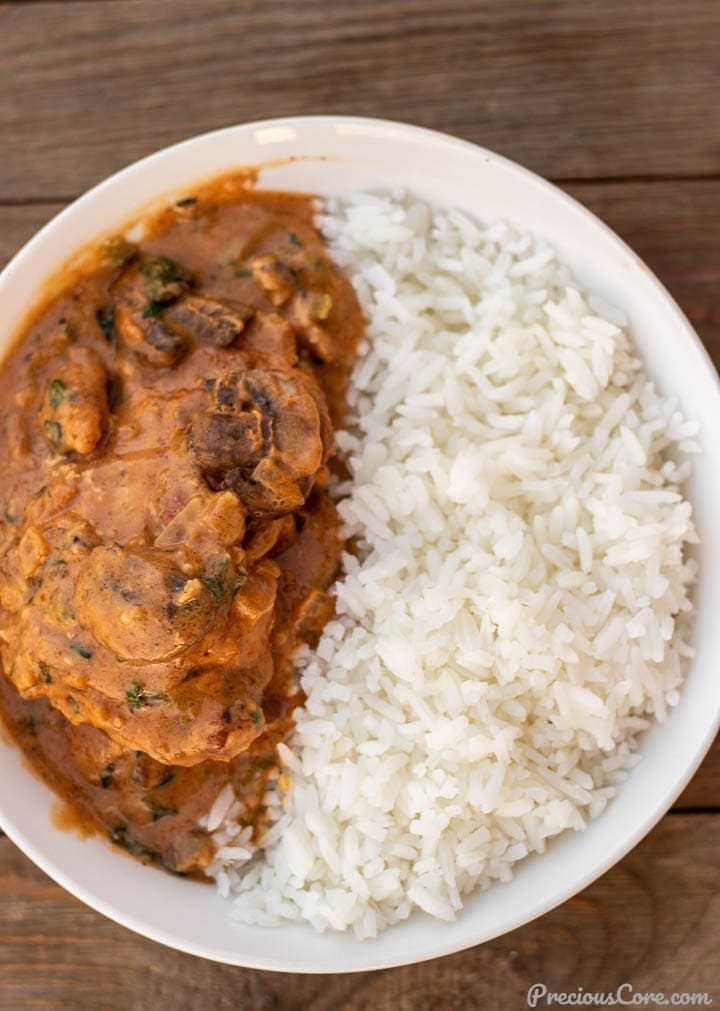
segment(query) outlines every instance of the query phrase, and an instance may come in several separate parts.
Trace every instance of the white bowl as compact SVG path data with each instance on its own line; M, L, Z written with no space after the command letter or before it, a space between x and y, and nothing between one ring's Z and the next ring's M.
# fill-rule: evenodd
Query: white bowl
M50 820L55 795L29 772L15 747L0 742L0 822L5 831L38 866L88 905L143 935L184 951L231 964L283 971L336 972L395 966L452 952L507 932L552 908L599 876L633 847L671 805L700 763L720 724L719 623L713 609L720 596L720 385L711 362L685 317L659 282L630 249L589 212L552 185L502 157L469 143L410 126L377 120L336 117L305 117L242 125L191 139L136 163L91 190L54 219L29 242L0 276L0 318L3 322L2 346L6 347L45 280L79 247L133 219L148 203L189 192L199 180L246 165L268 164L259 177L261 186L329 194L360 187L404 186L437 203L456 206L485 219L503 217L548 238L589 289L623 308L632 322L634 336L648 369L663 391L675 394L687 415L701 422L703 449L691 490L701 541L699 551L701 569L694 640L697 651L680 703L665 725L648 731L642 745L644 757L604 814L583 833L569 833L553 842L546 854L523 861L511 882L471 897L457 921L448 925L419 914L373 941L357 942L351 935L316 935L311 928L241 929L228 925L226 904L207 886L171 876L131 860L97 838L86 839L55 829Z

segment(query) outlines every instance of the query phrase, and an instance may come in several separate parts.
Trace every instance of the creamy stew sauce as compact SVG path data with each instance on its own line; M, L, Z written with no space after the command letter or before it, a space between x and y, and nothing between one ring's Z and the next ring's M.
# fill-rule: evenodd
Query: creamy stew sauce
M333 466L332 429L343 417L345 384L363 328L353 288L327 254L314 224L311 198L253 190L245 176L217 181L144 222L144 237L134 245L119 237L103 244L86 270L69 272L62 289L33 316L0 371L0 659L0 709L13 734L36 769L85 821L130 851L178 873L200 873L212 857L212 841L198 825L225 784L231 782L245 806L245 819L261 832L265 783L275 771L275 745L290 730L292 709L302 700L293 675L293 653L302 642L313 643L334 609L330 592L342 549L338 518L326 490Z

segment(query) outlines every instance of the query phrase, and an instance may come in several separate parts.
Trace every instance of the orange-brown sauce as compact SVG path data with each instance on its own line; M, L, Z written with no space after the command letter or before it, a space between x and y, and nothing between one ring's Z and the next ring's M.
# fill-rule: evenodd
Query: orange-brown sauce
M293 675L293 654L301 642L314 642L332 611L330 589L342 551L338 517L326 490L332 467L331 429L343 418L346 382L363 327L353 289L327 254L314 224L311 198L251 189L244 175L207 185L144 222L144 237L131 245L120 239L103 245L86 269L69 271L60 292L34 312L0 370L0 459L0 659L0 712L24 753L85 827L92 826L137 855L183 873L200 872L212 856L212 841L198 824L228 781L243 804L243 820L261 830L265 784L276 772L275 743L288 733L300 694Z

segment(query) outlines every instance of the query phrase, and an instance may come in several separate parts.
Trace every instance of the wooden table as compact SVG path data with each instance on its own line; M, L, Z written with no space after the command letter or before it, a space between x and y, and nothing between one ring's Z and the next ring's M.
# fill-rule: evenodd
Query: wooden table
M107 2L0 3L0 258L3 262L68 200L121 166L168 143L214 127L276 115L325 112L385 116L446 130L493 148L559 182L626 238L673 292L720 363L720 5L714 0L502 0L324 0ZM276 975L215 965L167 950L114 925L80 904L40 872L6 839L0 839L0 1007L110 1009L365 1009L513 1009L525 1007L526 989L537 980L556 990L611 990L627 980L642 991L708 991L720 998L720 749L717 745L672 811L634 852L587 890L541 919L491 943L442 960L379 973L328 978Z

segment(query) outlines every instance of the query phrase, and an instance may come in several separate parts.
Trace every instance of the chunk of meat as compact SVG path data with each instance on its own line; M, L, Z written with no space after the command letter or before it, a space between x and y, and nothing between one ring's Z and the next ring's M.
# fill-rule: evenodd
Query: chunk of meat
M164 257L144 257L133 261L112 286L111 291L115 308L115 327L120 337L144 364L159 367L169 367L176 363L187 350L187 340L182 333L165 324L161 316L164 307L177 299L187 291L189 280L180 267L172 261Z
M257 309L252 320L244 331L241 343L242 351L249 355L254 366L258 367L288 369L293 367L298 361L296 334L288 320L276 313L267 313Z
M331 431L327 408L320 390L311 378L299 370L256 370L224 376L216 385L214 391L215 409L196 416L189 431L189 446L201 468L214 486L234 489L251 516L272 516L290 512L302 506L330 450Z
M153 547L130 549L115 545L97 547L91 553L79 576L74 595L75 609L80 624L118 658L138 664L152 664L172 659L184 653L212 628L222 610L227 610L236 588L246 578L246 574L237 570L227 556L215 559L209 566L193 552Z
M252 308L244 304L221 302L205 296L195 295L187 295L164 310L162 314L162 324L186 339L193 339L220 347L227 347L234 343L244 329L254 312Z
M287 514L280 517L267 520L254 521L247 534L247 538L243 545L247 564L251 564L274 551L284 544L292 541L295 535L296 527L293 517Z
M250 265L253 279L274 307L283 306L290 298L296 289L296 281L292 271L287 264L280 261L274 253L270 252L256 256L251 260Z
M90 348L81 346L70 346L57 364L45 391L40 416L40 422L45 438L54 451L63 455L73 453L85 455L92 453L97 447L107 428L109 414L108 403L108 373L98 354Z
M161 763L192 766L208 759L228 761L241 752L263 731L262 698L274 671L268 642L274 620L278 567L265 558L246 573L229 557L208 563L162 549L100 546L68 554L62 567L49 560L33 608L25 608L18 620L17 651L1 657L15 687L27 699L46 697L71 723L97 726L122 746L140 750Z
M204 830L197 829L174 836L162 851L161 858L163 865L175 873L186 874L192 871L205 868L210 862L216 849L211 838Z
M205 556L212 554L217 545L228 548L240 542L245 534L245 510L236 495L231 490L207 495L196 495L189 499L165 527L155 541L155 546L163 548L185 546L199 552Z

